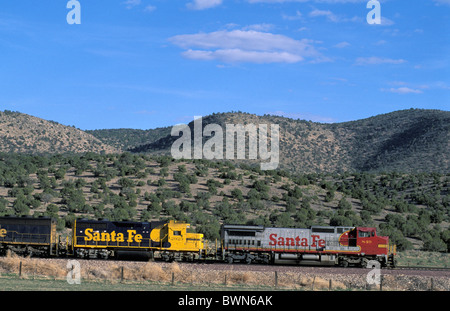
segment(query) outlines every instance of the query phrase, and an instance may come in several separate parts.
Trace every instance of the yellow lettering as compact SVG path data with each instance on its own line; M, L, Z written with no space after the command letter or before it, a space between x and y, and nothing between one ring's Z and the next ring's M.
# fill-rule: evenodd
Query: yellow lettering
M86 229L85 232L86 238L85 236L85 241L91 241L93 238L92 234L93 230L94 229Z
M136 232L136 230L127 230L128 234L128 237L127 242L131 243L132 241L133 243L133 236Z
M142 235L141 234L137 234L135 237L135 241L138 243L141 243L142 241Z
M118 241L116 242L124 242L125 240L124 241L124 237L123 233L118 233L117 236L116 240Z
M93 242L94 241L96 241L97 242L101 240L100 233L98 232L94 232Z
M94 232L95 229L89 228L85 230L85 238L84 236L85 241L92 241L96 242L100 241L105 242L125 242L125 238L123 233L117 233L113 230L111 233L105 232L99 233L101 232ZM136 230L127 230L128 236L127 242L131 243L132 242L136 242L141 243L143 238L141 234L136 234ZM5 229L0 229L0 237L3 237L3 234L7 234Z
M110 234L105 232L101 233L101 241L105 241L109 242L110 240Z
M5 229L0 229L0 237L6 237L7 230Z

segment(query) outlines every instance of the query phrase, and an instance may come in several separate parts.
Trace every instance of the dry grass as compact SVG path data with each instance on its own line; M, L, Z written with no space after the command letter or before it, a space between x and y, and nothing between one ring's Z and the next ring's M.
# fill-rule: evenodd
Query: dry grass
M185 266L176 262L168 264L152 262L142 263L136 263L132 265L122 264L115 262L81 261L81 279L92 281L107 281L112 284L124 281L140 282L171 283L201 286L241 286L258 288L275 286L274 272L254 271L244 271L199 269L194 265ZM6 257L0 258L0 274L16 274L25 279L39 277L58 279L65 279L69 271L66 260L45 260L23 257L8 253ZM288 289L308 289L325 290L329 289L329 281L318 277L307 277L294 273L280 273L277 279L277 287ZM345 285L339 282L333 281L332 289L346 289Z
M313 290L317 291L338 290L366 290L366 275L328 274L301 271L297 272L252 271L236 270L232 266L224 270L220 266L218 270L213 266L207 267L200 265L178 263L144 262L126 262L91 260L80 260L81 276L82 282L110 284L116 286L120 283L129 284L152 284L161 288L170 285L174 285L173 289L180 288L201 289L201 288L242 289ZM20 257L14 254L10 254L0 258L0 275L20 275L20 279L36 279L65 280L70 269L66 266L70 259L41 259ZM431 281L429 277L410 276L402 275L398 276L385 275L383 290L429 290ZM433 290L448 290L450 285L447 278L434 278Z
M33 276L36 275L56 278L65 277L67 274L67 269L64 267L50 262L44 261L39 261L32 259L28 257L20 257L13 253L8 252L6 257L0 258L0 273L13 273L17 274L21 273L22 278L23 277Z

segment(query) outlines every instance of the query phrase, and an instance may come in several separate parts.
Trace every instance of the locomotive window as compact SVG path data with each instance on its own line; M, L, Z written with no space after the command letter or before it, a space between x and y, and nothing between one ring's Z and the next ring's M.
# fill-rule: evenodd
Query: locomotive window
M315 233L333 233L335 232L334 228L312 228L312 232Z
M242 231L230 230L229 232L228 230L228 235L231 236L255 236L255 231Z
M181 234L182 236L181 231L173 231L173 235L177 236L181 236Z
M373 236L373 232L369 231L359 231L359 237L369 237Z

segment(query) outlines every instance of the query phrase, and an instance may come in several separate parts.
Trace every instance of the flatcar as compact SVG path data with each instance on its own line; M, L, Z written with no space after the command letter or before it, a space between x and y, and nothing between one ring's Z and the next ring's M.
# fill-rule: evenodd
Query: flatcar
M376 228L360 227L333 227L313 226L309 229L281 228L274 228L259 226L233 225L222 225L221 236L223 242L224 260L230 263L235 262L288 263L315 265L339 265L346 267L350 265L367 266L369 261L375 260L385 267L394 265L394 248L389 246L389 238L376 235Z
M60 253L58 248L59 244L58 237L56 231L56 220L46 217L33 218L31 217L0 217L0 254L5 255L8 250L26 256L55 256Z

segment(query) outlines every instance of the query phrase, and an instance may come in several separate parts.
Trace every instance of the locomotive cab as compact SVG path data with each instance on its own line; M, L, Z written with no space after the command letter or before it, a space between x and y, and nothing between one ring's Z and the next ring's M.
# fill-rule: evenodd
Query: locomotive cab
M382 236L378 236L376 232L376 228L362 227L357 227L352 231L355 231L356 237L356 245L360 247L362 253L368 255L388 255L389 251L389 237Z
M203 249L203 234L191 233L187 232L187 229L191 227L189 224L182 222L177 222L171 219L170 221L159 226L155 228L151 231L150 237L152 241L152 245L162 249L174 251L190 251L197 252Z
M348 233L348 245L352 247L360 246L363 245L372 244L374 240L373 238L377 237L376 232L376 228L364 227L357 227L353 229Z

